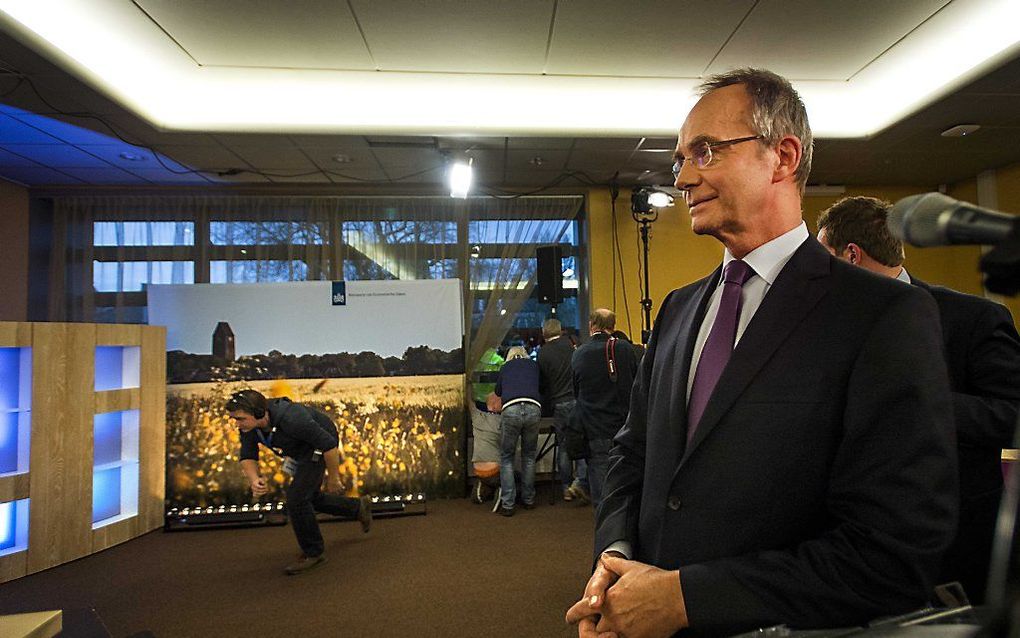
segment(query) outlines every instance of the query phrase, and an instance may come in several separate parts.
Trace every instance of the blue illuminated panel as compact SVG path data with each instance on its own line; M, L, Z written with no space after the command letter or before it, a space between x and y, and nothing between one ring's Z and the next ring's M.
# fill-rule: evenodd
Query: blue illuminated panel
M101 391L140 387L140 348L136 346L101 346L96 348L95 355L95 391Z
M139 409L98 414L94 416L93 442L93 529L137 515L139 470Z
M13 412L0 412L0 475L17 472L18 467L18 414Z
M28 471L31 407L31 348L0 348L0 476L8 474Z
M97 466L112 463L116 463L122 461L122 430L121 419L123 412L113 412L94 415L94 465Z
M121 466L116 466L105 469L95 471L93 475L93 511L92 520L94 524L117 516L121 513Z
M0 503L0 556L23 551L27 548L29 499Z

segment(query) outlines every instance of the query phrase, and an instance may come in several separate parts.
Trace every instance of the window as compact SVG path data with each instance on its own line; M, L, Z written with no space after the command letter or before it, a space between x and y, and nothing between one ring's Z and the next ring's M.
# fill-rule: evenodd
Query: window
M328 243L328 225L309 222L290 221L212 221L210 225L210 240L213 245L319 245Z
M218 260L210 262L210 283L243 283L301 281L307 279L308 267L302 260L246 260L222 261Z
M536 243L541 244L558 243L575 244L574 223L567 224L565 230L563 220L487 220L485 221L470 221L469 226L469 241L474 244Z
M94 246L189 246L194 245L194 222L182 222L178 221L160 222L126 221L122 222L103 221L93 223Z
M122 292L141 291L144 284L190 284L195 282L194 271L194 262L186 261L141 261L111 262L93 261L93 284L97 292Z

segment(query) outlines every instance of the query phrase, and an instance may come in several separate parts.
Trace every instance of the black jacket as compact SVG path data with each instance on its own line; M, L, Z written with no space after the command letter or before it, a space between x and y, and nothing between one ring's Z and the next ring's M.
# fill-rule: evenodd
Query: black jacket
M599 333L574 351L571 362L576 403L570 419L582 429L589 440L610 439L615 436L626 420L637 363L633 348L630 344L622 340L613 339L612 343L617 369L616 381L610 378L607 360L609 345L609 334Z
M268 403L269 423L269 430L261 432L257 429L240 434L241 448L240 459L258 460L258 443L262 443L280 455L293 458L298 461L309 460L315 450L324 451L338 447L339 437L335 424L330 417L318 410L292 402L287 397L276 399L270 399Z
M551 408L557 404L574 400L571 362L574 346L566 335L547 342L538 350L537 360L540 370L540 387L543 405Z
M947 553L940 581L961 581L972 603L984 603L994 533L1003 486L1000 460L1002 448L1012 448L1020 395L1020 338L1007 308L984 298L958 292L912 279L912 283L932 294L939 308L945 354L948 366L956 425L961 501L960 524L956 539Z

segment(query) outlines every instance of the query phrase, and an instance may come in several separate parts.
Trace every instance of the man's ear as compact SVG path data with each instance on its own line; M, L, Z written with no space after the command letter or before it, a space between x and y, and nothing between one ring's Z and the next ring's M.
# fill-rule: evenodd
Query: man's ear
M802 145L799 139L791 134L781 139L777 146L777 151L779 162L774 170L773 179L774 182L780 182L794 177L799 167L803 152Z
M863 254L863 251L860 246L854 243L849 243L845 250L847 256L847 260L854 265L860 265Z

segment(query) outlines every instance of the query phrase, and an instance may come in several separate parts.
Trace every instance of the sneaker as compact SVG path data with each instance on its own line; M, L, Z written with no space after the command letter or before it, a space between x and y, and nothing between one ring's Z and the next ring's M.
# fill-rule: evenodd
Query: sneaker
M372 523L372 504L371 499L367 496L363 496L358 500L360 501L358 514L357 518L361 525L361 529L363 533L369 533Z
M296 562L286 567L284 571L288 575L298 575L307 572L324 563L326 559L324 555L320 555L315 557L309 557L302 555L302 557Z
M535 503L523 503L522 505L523 509L527 510L531 510L535 509Z
M515 508L509 508L500 506L499 515L506 517L512 517L515 512Z
M574 484L569 488L573 495L575 499L579 501L583 504L589 504L591 501L590 496L587 490L578 484Z
M569 486L564 489L563 494L563 501L569 502L574 500L574 496L573 492L572 487Z

